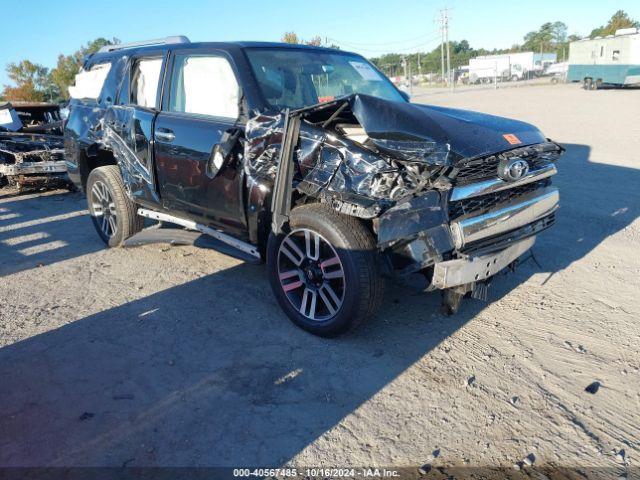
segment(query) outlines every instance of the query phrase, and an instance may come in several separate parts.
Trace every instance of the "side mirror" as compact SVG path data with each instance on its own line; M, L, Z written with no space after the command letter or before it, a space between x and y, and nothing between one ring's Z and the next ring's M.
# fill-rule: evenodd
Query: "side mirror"
M219 143L214 146L211 152L209 160L206 167L206 175L210 178L214 178L225 165L231 156L232 152L238 141L241 131L239 128L234 128L226 131L222 136Z
M216 144L213 148L210 157L209 161L207 162L206 175L210 178L214 178L218 173L224 166L228 158L225 154L220 144Z
M408 102L412 101L411 100L411 95L405 90L401 88L400 87L399 91L402 97Z

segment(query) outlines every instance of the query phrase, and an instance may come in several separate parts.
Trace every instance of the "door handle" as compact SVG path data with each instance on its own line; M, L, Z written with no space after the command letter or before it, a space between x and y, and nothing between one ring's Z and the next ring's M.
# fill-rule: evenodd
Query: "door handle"
M155 138L157 141L169 143L173 141L175 139L175 135L172 130L164 128L159 128L155 133Z

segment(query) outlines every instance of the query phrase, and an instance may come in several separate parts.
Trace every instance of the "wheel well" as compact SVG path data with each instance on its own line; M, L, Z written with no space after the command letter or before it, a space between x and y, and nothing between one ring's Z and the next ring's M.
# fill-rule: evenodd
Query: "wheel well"
M108 165L117 165L116 159L111 151L103 148L99 148L97 145L93 145L81 154L80 164L80 168L82 187L86 188L87 180L91 171L98 167Z

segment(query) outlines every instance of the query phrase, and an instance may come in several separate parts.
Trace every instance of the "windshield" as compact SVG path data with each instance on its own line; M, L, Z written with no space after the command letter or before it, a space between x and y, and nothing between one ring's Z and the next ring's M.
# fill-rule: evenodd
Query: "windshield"
M300 108L319 103L333 100L338 97L358 93L365 94L388 100L406 102L387 78L380 73L362 57L346 53L287 48L252 48L246 50L248 58L264 98L271 107L279 109L286 108Z

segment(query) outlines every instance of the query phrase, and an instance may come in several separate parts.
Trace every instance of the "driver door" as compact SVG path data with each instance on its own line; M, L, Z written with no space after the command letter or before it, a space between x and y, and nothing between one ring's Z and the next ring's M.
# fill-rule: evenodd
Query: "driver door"
M166 209L181 212L197 221L216 226L236 236L243 237L246 233L246 218L243 205L243 190L242 171L239 160L240 147L239 143L227 140L242 128L238 123L239 111L240 88L232 61L225 52L207 48L178 50L172 52L171 67L166 84L162 110L158 115L155 125L155 154L159 188L163 204ZM213 166L214 149L222 146L231 148L224 163Z

